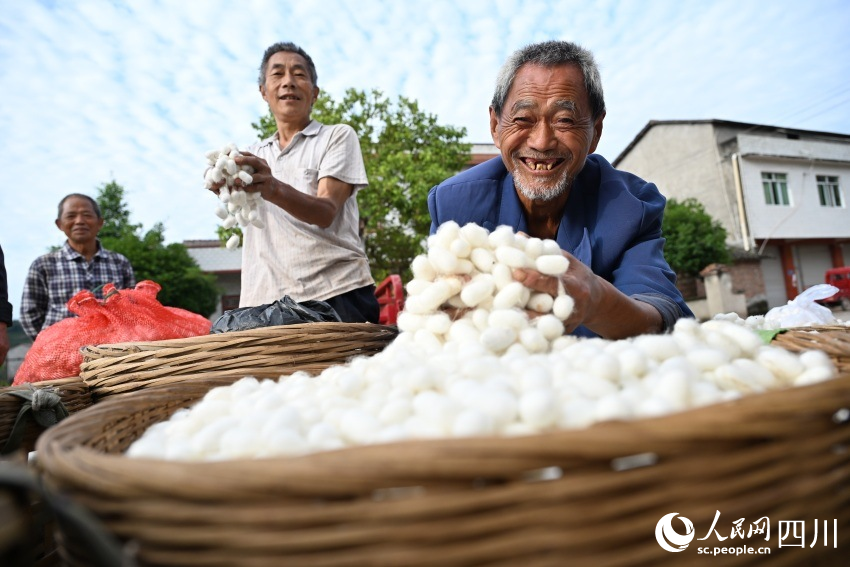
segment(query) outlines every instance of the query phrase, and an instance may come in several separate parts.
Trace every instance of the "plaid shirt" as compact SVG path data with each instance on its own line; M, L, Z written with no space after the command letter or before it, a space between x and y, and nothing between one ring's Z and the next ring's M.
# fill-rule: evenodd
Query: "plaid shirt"
M90 262L72 248L67 241L60 249L37 258L30 267L25 282L21 305L20 322L27 335L34 340L37 334L45 328L63 319L75 316L66 307L68 300L81 290L87 289L92 291L107 283L113 283L117 289L131 288L135 286L135 278L131 264L125 256L105 249L97 242L98 250ZM102 299L102 293L98 290L96 296Z

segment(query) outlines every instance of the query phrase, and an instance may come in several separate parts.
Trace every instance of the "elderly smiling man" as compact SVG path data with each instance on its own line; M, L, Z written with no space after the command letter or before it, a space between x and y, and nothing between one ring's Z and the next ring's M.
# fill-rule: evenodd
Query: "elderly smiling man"
M247 191L260 193L267 206L260 208L260 218L266 228L245 227L240 307L248 307L269 304L286 295L297 301L321 300L330 304L345 322L378 322L380 311L368 262L359 233L359 211L355 197L368 183L358 138L354 130L346 124L325 125L310 117L319 93L316 68L311 57L294 43L275 43L265 50L260 67L259 89L276 122L277 130L272 136L253 145L235 163L254 167L253 182L243 188ZM211 189L218 193L220 183Z
M472 222L491 230L503 224L534 237L556 240L570 261L569 271L561 277L565 291L575 299L575 309L564 325L573 334L614 339L668 330L678 318L692 315L675 285L675 276L663 256L664 239L660 233L665 200L654 184L613 168L601 155L593 154L600 140L606 111L599 72L591 52L565 41L551 41L527 46L511 55L500 71L490 109L490 130L501 155L447 180L431 190L428 201L433 233L441 223L452 220L461 225ZM514 270L514 278L533 289L557 295L558 280L530 269Z

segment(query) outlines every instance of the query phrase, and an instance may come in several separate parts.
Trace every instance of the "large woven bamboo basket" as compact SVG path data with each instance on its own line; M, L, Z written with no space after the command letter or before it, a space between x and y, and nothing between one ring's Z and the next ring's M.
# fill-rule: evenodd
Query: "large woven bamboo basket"
M178 339L146 342L119 343L84 347L80 376L90 387L96 401L110 395L139 390L149 386L174 383L212 373L275 378L299 370L315 373L359 355L370 355L382 350L397 334L396 327L362 323L324 323L323 322L272 327Z
M700 554L697 547L738 546L745 542L729 538L735 520L745 519L744 529L761 517L773 522L768 541L754 535L745 545L770 548L770 555L724 555L722 565L845 565L850 536L850 433L846 408L850 408L850 374L845 369L837 379L809 386L749 396L738 400L654 419L602 423L586 429L510 438L495 437L417 441L360 447L293 458L187 463L125 458L121 453L150 426L200 398L213 385L200 378L104 400L47 431L37 443L38 458L48 484L92 510L116 536L137 546L140 565L285 565L312 566L389 565L585 565L602 566L719 564L716 558ZM671 512L693 521L695 537L712 536L681 553L664 551L656 540L656 525ZM777 522L804 521L808 527L806 548L779 547ZM812 525L824 519L837 526L837 540L809 547ZM65 554L71 564L85 564L85 548L66 541ZM721 543L710 531L716 512L722 513L715 531L727 539Z
M20 420L24 420L20 425L23 429L20 445L12 449L28 452L34 449L36 439L45 430L29 415L20 415L21 408L25 405L25 400L14 394L38 389L45 389L59 396L66 411L70 414L76 413L92 404L92 397L88 385L78 377L42 381L30 384L0 388L0 451L5 447L16 424Z

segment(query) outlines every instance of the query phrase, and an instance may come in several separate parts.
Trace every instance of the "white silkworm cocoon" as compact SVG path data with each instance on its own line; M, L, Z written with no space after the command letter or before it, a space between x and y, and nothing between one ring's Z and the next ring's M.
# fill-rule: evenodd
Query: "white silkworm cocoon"
M496 247L495 254L496 259L501 263L506 265L511 268L523 268L529 266L529 261L524 251L515 247L507 245Z
M529 321L527 315L519 309L507 308L505 309L495 309L490 311L487 322L488 327L508 328L514 330L518 333L523 329L529 327Z
M235 224L238 222L234 216L228 213L227 217L221 225L225 228L232 228L237 225Z
M654 397L663 400L669 404L670 408L674 411L680 411L686 409L691 402L690 382L684 372L671 371L662 373L655 385L652 392Z
M253 210L250 210L247 217L248 221L252 223L259 218L259 214L257 210L255 209L251 209Z
M702 341L706 344L723 350L728 353L731 359L734 359L745 355L740 346L732 339L721 331L708 328L702 331Z
M540 256L544 254L544 250L543 241L539 238L535 237L531 237L526 240L524 250L527 257L531 260L536 260Z
M757 353L755 359L758 363L768 369L775 375L777 379L787 384L791 383L796 377L804 372L806 368L804 364L799 357L784 349L768 346L761 346Z
M482 331L488 327L489 321L490 311L482 308L478 308L473 310L468 316L469 320L471 320L474 326L480 331Z
M340 420L340 430L343 440L353 443L360 444L367 444L373 441L381 427L381 423L376 417L365 411L357 408L352 408L344 412Z
M682 354L675 340L669 335L640 335L634 339L633 343L635 347L639 348L649 357L659 361Z
M442 346L442 342L435 334L428 330L426 325L426 328L416 331L414 336L416 344L425 352L438 352Z
M532 321L547 341L553 341L564 334L565 329L562 321L553 315L548 314L536 318Z
M472 281L463 288L460 293L460 299L467 307L476 307L488 297L492 296L495 289L495 281L491 279L481 279Z
M379 421L384 424L402 424L412 413L412 405L410 399L402 398L389 400L381 409L378 415Z
M457 414L452 424L451 431L452 435L459 437L484 436L491 435L495 432L494 421L491 416L474 409L464 409Z
M492 249L496 249L501 246L513 246L515 239L515 234L511 226L501 225L491 232L488 237L489 245Z
M407 282L405 287L409 296L419 295L427 289L431 284L434 280L428 280L415 278Z
M228 249L234 249L238 247L240 243L240 238L238 234L232 234L225 244Z
M447 334L452 324L450 317L446 313L440 312L429 316L428 315L425 321L425 328L430 332L437 336Z
M216 208L215 213L220 219L224 220L228 218L229 213L225 206L220 202L219 202Z
M428 250L428 257L437 274L451 274L456 273L458 259L453 253L443 248L433 247Z
M528 327L519 331L519 339L521 344L531 353L542 353L547 351L549 347L549 342L538 329L532 327Z
M745 358L740 358L733 361L732 364L742 369L748 376L750 381L765 389L774 389L780 384L771 371L757 362L753 360Z
M518 407L520 418L527 424L538 430L543 430L551 427L555 425L559 418L559 410L555 395L551 390L543 389L536 389L522 395L519 400Z
M493 300L493 307L496 309L507 309L524 305L523 300L525 287L519 282L513 281L502 288L495 296Z
M431 235L436 237L435 242L439 247L448 250L452 242L458 239L460 231L459 225L453 221L448 221L440 225L439 229L435 235Z
M494 278L497 290L501 290L508 285L514 282L511 268L501 263L497 263L492 268L491 272Z
M543 254L548 255L563 255L562 251L559 244L554 240L549 239L545 239L542 243L543 247Z
M711 329L716 327L718 331L730 338L747 356L753 356L764 344L759 335L747 328L732 323L721 321L705 321L706 328Z
M620 362L618 357L603 351L595 355L590 363L590 371L595 375L601 378L609 381L613 383L618 383L620 378L621 368Z
M559 319L563 321L567 319L572 313L575 303L573 298L568 295L559 295L553 302L552 313Z
M743 368L742 368L731 363L720 366L712 373L708 375L719 387L725 390L730 390L749 393L761 391L760 387L750 381L748 376Z
M569 260L563 255L544 255L536 258L535 263L535 267L540 273L551 276L557 276L566 273L569 266Z
M427 255L419 255L414 258L411 264L411 268L414 278L415 279L410 282L418 280L429 282L434 281L436 274L436 270L429 260Z
M450 243L448 248L458 259L465 258L469 258L472 248L468 242L462 238L458 238Z
M494 253L490 250L486 248L477 247L471 250L469 258L475 268L481 272L486 273L492 272L496 259Z
M472 248L483 247L489 247L489 233L485 228L473 223L468 223L462 227L459 232L460 237L467 241Z
M457 263L455 269L455 273L465 275L470 274L474 271L474 267L471 261L467 259L463 258L458 258Z
M451 327L448 334L448 339L459 343L470 342L476 342L479 340L481 331L480 332L471 321L465 319L461 319L454 322Z
M205 185L209 188L216 184L224 183L219 190L219 200L227 205L228 212L235 216L237 223L244 227L250 224L258 228L264 228L265 224L260 220L257 214L251 214L259 205L261 198L260 193L249 194L234 185L236 180L241 180L244 185L252 183L253 168L249 166L239 166L234 162L235 158L241 155L234 144L229 144L219 151L211 151L206 153L207 161L213 166L205 174Z
M794 386L804 386L814 384L833 378L835 373L832 369L824 366L813 366L815 367L808 368L801 374L795 378L793 382Z
M527 308L538 313L551 313L554 303L554 298L546 293L532 293L526 305Z
M725 350L715 347L704 345L698 345L685 350L685 357L698 369L703 372L710 372L721 366L730 362L730 356Z
M633 411L618 395L608 395L597 400L594 410L594 416L597 421L622 420L626 420L633 417Z
M426 311L435 311L454 294L453 287L448 281L439 280L432 283L418 295L419 300L423 302Z
M583 396L590 399L598 399L616 393L617 389L616 385L609 381L592 374L579 371L575 371L569 377L569 383Z
M800 356L800 360L807 369L823 367L834 371L834 365L832 361L826 353L820 350L809 350L801 352Z
M517 332L513 328L495 327L491 327L481 332L480 337L480 342L490 351L496 353L501 353L517 340Z

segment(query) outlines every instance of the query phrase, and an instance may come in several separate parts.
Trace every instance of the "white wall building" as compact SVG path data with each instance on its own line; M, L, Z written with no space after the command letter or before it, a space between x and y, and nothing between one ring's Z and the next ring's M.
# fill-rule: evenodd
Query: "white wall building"
M769 307L783 304L808 287L823 282L825 269L850 264L850 210L847 205L850 182L850 135L794 129L719 120L684 120L680 121L650 121L613 163L617 167L655 183L666 197L681 200L692 197L701 202L709 214L727 229L729 245L754 253L760 261L765 296Z

